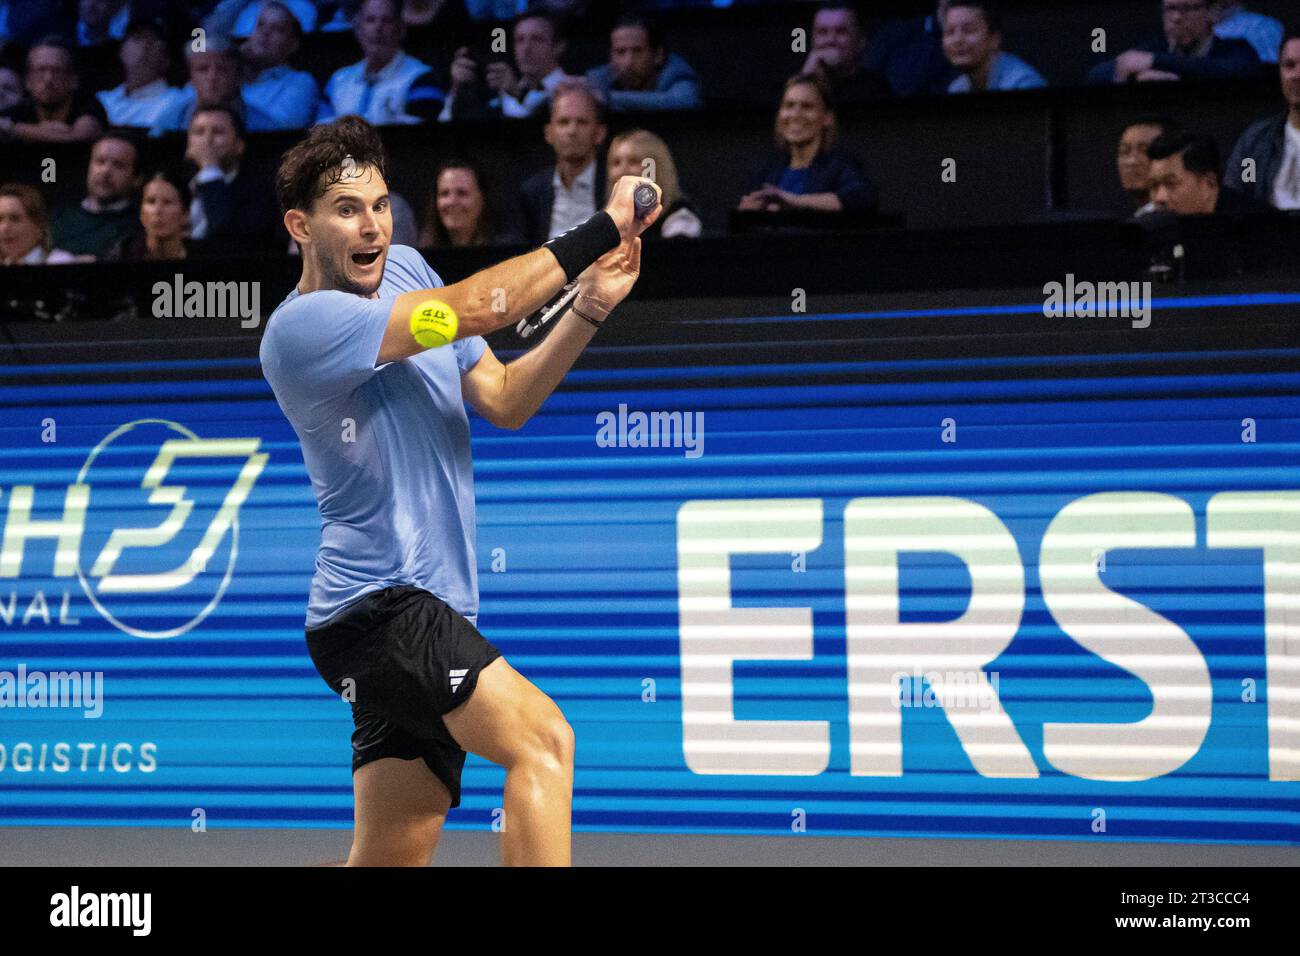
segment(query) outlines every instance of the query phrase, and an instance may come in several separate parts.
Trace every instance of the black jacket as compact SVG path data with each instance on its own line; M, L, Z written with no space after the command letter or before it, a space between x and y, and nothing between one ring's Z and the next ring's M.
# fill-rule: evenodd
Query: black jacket
M194 195L202 200L207 229L202 241L202 250L207 254L219 255L244 253L250 251L282 251L288 246L289 238L278 215L275 197L269 185L270 179L243 165L231 183L226 183L224 179L194 184Z
M1281 116L1261 120L1248 127L1235 144L1224 171L1223 187L1240 192L1256 200L1271 204L1273 190L1285 153L1285 126L1288 120L1288 112L1283 112ZM1243 161L1249 158L1255 160L1254 182L1243 181Z
M808 176L805 194L833 192L838 196L845 212L857 214L875 212L878 207L878 189L864 175L857 160L850 154L840 149L820 150L808 168ZM748 191L752 191L767 183L778 185L788 165L788 155L776 154L757 170L751 181Z
M544 243L548 238L554 201L554 188L553 183L554 167L547 167L529 176L521 183L519 199L520 227L528 244L535 246Z
M1206 54L1199 57L1170 53L1168 39L1162 35L1130 48L1153 54L1152 69L1176 74L1182 79L1219 79L1229 77L1253 77L1262 75L1262 66L1253 47L1245 40L1214 37ZM1113 82L1114 57L1093 66L1088 73L1087 82L1101 84Z

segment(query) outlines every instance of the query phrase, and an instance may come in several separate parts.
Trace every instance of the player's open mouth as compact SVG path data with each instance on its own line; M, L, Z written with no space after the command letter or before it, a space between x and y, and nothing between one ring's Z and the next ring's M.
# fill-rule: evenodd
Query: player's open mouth
M380 249L375 249L370 251L355 253L351 256L353 262L363 266L368 266L372 264L377 260L381 253Z

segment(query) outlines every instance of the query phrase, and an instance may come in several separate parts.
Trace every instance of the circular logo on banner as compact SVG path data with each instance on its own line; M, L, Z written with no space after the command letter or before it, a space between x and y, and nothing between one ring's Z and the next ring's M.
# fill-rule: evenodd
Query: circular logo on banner
M87 598L104 619L128 635L149 639L171 638L193 629L217 607L232 578L238 551L239 509L268 460L257 438L203 439L178 422L161 419L139 419L117 427L93 448L77 475L76 498L70 488L65 521L77 506L82 510L83 531L76 559L76 575ZM234 484L230 484L209 461L245 458ZM92 490L97 504L90 504Z

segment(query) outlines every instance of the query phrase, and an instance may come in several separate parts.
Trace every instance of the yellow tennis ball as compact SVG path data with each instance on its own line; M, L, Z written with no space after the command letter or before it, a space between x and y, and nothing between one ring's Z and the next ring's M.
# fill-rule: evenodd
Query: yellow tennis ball
M410 330L413 337L418 343L427 348L446 345L455 339L458 328L458 318L456 312L445 302L432 298L421 303L413 309L410 319Z

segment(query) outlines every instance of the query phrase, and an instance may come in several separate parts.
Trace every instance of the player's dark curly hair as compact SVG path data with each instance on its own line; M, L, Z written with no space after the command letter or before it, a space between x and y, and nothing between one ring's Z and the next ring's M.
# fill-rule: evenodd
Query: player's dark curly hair
M386 155L380 135L367 121L355 116L345 116L332 123L313 126L305 138L283 154L276 176L276 192L282 213L290 209L309 210L313 202L343 178L347 169L372 167L386 178Z

